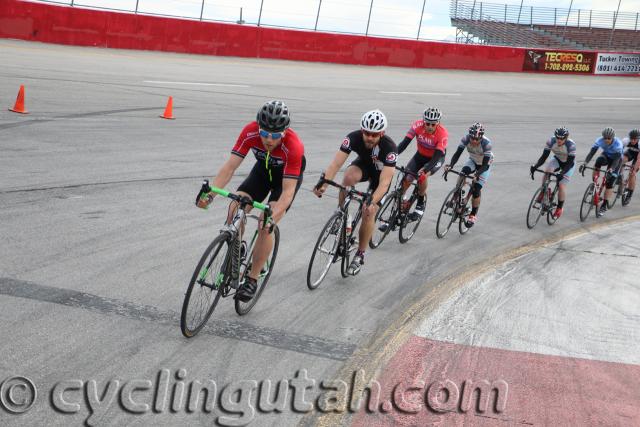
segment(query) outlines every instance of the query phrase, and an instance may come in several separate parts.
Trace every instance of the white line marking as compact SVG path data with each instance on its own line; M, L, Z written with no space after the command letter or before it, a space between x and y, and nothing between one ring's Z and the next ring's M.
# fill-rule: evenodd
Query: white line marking
M245 85L233 84L211 83L186 82L159 81L142 81L145 83L160 84L181 85L185 85L208 86L212 86L235 87L242 87L247 88L251 86Z
M582 97L582 99L589 100L625 100L636 101L640 101L640 98L634 98L616 97Z
M393 91L380 91L380 93L385 94L399 94L420 95L424 95L445 96L461 96L461 94L459 93L447 93L425 92L415 92Z

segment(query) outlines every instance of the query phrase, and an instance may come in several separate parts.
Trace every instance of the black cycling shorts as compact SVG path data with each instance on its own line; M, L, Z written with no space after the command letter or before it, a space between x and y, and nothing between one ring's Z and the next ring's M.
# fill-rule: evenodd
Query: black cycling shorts
M280 197L283 190L282 186L283 178L283 168L271 168L271 180L267 170L262 162L256 162L249 174L236 190L247 193L254 201L263 202L269 194L268 202L277 201ZM303 156L302 162L301 173L297 181L296 187L294 195L294 200L303 180L303 174L306 164L306 160ZM290 204L287 211L291 206Z
M418 152L416 152L407 165L406 169L417 175L420 169L422 169L430 160L431 162L432 157L427 157L423 155ZM430 174L433 175L441 168L445 160L443 156L437 163L431 171Z
M379 180L381 172L373 167L367 167L363 161L358 157L352 162L351 162L350 166L355 166L359 168L362 172L362 176L359 182L369 181L369 190L374 193L379 184Z
M614 158L613 159L608 157L604 155L600 155L596 160L595 164L595 168L598 169L604 166L614 169L617 171L619 168L621 161L620 157Z
M638 156L638 151L632 150L627 149L624 153L624 156L626 156L628 160L634 164L636 163Z

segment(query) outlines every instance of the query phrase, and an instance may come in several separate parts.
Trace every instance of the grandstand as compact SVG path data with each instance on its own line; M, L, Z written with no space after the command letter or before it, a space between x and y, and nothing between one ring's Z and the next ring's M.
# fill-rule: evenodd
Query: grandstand
M609 50L636 51L640 50L640 32L638 28L640 13L575 9L568 9L489 3L472 0L451 0L450 15L452 25L456 27L456 41L462 43L476 43L524 47L557 48L588 50Z

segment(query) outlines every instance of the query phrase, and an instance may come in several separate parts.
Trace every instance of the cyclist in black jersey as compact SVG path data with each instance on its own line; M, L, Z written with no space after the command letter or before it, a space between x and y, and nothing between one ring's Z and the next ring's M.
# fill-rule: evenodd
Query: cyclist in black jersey
M627 185L627 196L625 204L628 204L634 191L636 182L636 175L640 167L640 162L638 162L638 154L640 151L639 143L640 135L640 129L634 129L629 132L628 137L623 140L625 150L623 156L623 164L631 161L631 169L629 173L629 179Z
M359 232L358 250L347 271L352 275L358 274L364 262L365 250L372 234L375 223L375 217L382 199L388 190L395 172L395 166L397 158L397 147L393 140L385 134L387 123L386 116L379 110L373 110L364 114L361 120L361 129L350 133L345 137L338 152L325 172L325 178L332 180L345 162L352 151L357 153L358 157L345 170L342 185L347 186L352 186L365 181L369 181L369 189L373 192L370 204L364 206L362 221ZM320 198L326 189L327 183L313 191ZM342 205L345 197L344 193L340 192L338 204Z

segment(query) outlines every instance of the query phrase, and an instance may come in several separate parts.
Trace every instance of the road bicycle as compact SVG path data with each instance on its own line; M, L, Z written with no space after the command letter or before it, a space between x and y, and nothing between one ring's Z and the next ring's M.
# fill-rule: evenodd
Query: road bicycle
M189 338L195 336L204 326L212 314L221 298L233 297L235 309L238 315L245 315L254 307L264 290L271 275L278 251L280 234L277 226L272 219L272 212L269 205L253 201L248 197L235 194L223 189L209 186L209 182L205 179L197 199L209 197L209 193L215 193L234 201L236 210L232 221L224 226L204 252L195 269L186 291L181 314L181 330L184 336ZM257 282L258 287L254 296L251 300L244 302L237 298L239 288L246 274L251 270L254 248L261 227L267 227L273 236L273 248L259 275ZM256 221L257 226L248 243L243 237L248 218ZM249 206L263 211L264 220L255 215L245 213Z
M606 187L606 174L601 174L600 168L595 168L584 165L579 169L583 177L586 169L595 171L591 182L587 187L583 196L580 209L580 220L584 222L593 208L596 207L596 216L597 218L601 216L599 207L601 202L604 201L604 195ZM617 199L617 195L615 196L609 208L613 207Z
M346 278L350 275L346 272L350 263L351 255L357 248L356 228L361 218L363 206L368 205L371 199L371 191L361 192L352 187L348 188L325 178L323 172L315 188L319 188L326 183L347 193L343 203L332 215L323 228L314 247L310 260L307 273L307 285L310 290L316 289L326 276L331 266L341 259L341 275ZM350 224L347 224L349 216L349 208L353 202L358 206Z
M538 222L541 216L546 214L546 218L548 225L553 225L557 219L554 214L558 204L558 199L559 183L555 174L549 173L540 169L535 169L531 176L533 181L535 171L545 174L542 185L535 191L528 208L526 222L528 228L533 229Z
M443 238L448 232L452 224L457 220L459 221L458 228L461 236L468 232L467 219L471 211L470 201L471 197L471 188L474 178L472 174L466 174L452 169L448 169L443 176L446 182L448 173L453 173L459 176L455 187L448 194L443 203L438 216L436 227L436 233L438 238Z
M401 167L395 166L400 173L396 176L396 184L394 190L389 193L385 196L381 207L376 215L376 224L371 238L369 242L369 247L373 249L378 248L390 231L400 230L398 235L400 243L406 243L411 239L417 230L423 215L419 215L416 219L412 220L411 215L415 210L419 194L418 186L416 181L412 182L413 189L408 199L403 200L402 184L408 174L417 179L420 177L403 166Z

